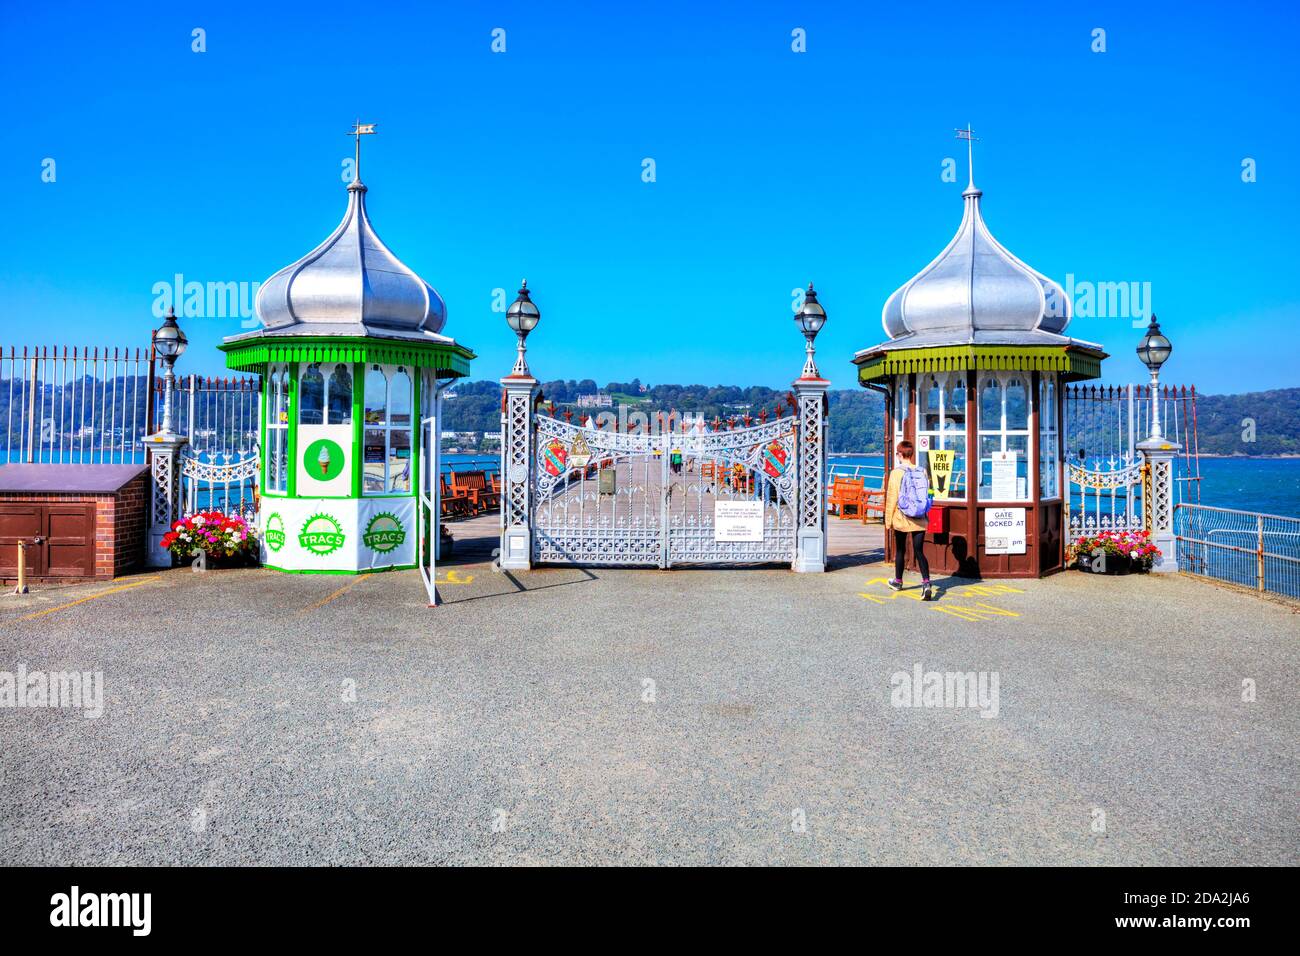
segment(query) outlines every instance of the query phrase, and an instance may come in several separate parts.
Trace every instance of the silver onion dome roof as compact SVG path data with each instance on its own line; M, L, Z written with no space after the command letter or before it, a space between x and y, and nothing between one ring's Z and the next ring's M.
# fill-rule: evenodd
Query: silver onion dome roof
M262 335L373 335L388 338L446 339L439 334L446 321L446 306L440 295L386 247L374 230L365 206L367 187L357 179L347 187L348 203L343 219L327 239L307 255L275 273L260 286L255 303L256 313L264 327Z
M994 238L982 218L980 203L982 193L972 181L963 192L964 214L955 236L933 261L889 297L882 310L882 324L891 341L884 344L883 349L965 344L1005 344L1009 345L1062 344L1072 341L1062 335L1073 313L1063 287L1021 261Z

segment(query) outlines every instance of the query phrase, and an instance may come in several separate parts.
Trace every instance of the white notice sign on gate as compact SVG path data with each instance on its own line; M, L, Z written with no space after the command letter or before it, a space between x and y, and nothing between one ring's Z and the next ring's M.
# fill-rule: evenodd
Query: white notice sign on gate
M763 542L763 525L764 505L763 501L737 501L715 500L714 529L714 542Z

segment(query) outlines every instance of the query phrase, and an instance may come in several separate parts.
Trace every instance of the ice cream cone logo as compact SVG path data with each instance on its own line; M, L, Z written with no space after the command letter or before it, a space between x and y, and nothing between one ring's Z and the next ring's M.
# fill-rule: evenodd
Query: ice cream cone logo
M318 439L309 444L302 456L302 464L305 477L314 481L331 481L341 474L346 464L346 456L338 443L329 439Z

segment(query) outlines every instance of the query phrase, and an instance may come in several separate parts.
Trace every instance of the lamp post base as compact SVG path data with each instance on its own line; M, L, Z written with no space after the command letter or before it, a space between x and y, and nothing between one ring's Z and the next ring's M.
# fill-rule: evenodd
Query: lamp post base
M1151 571L1158 573L1178 572L1177 541L1174 525L1174 496L1173 461L1183 446L1154 435L1136 446L1150 469L1149 482L1146 489L1149 493L1143 503L1145 523L1153 542L1162 554L1154 562Z

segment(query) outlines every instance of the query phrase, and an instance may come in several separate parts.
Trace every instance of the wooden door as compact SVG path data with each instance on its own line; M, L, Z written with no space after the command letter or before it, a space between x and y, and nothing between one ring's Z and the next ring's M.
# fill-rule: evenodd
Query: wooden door
M20 502L0 502L0 577L12 579L18 576L18 543L21 539L27 543L25 558L27 574L34 577L44 575L44 546L34 542L44 537L46 516L44 506L40 504Z
M52 503L44 506L46 514L44 549L45 553L45 575L51 577L92 577L95 572L95 505L91 503Z

